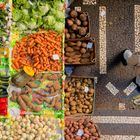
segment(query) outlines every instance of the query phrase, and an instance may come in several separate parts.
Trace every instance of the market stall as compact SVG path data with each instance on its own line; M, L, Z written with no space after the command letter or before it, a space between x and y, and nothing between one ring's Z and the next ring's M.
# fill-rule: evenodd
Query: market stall
M94 37L90 35L90 21L88 13L72 9L65 16L65 5L63 0L50 0L52 1L39 0L35 1L31 0L6 0L0 3L0 49L0 126L0 140L60 140L64 139L68 140L70 139L77 140L75 139L88 140L99 139L100 136L98 128L89 117L94 113L95 86L94 77L81 77L75 76L71 77L65 76L65 65L94 65L96 61L95 52L95 41ZM88 123L86 124L80 122L85 120ZM80 120L76 118L80 116ZM71 133L67 134L69 130Z

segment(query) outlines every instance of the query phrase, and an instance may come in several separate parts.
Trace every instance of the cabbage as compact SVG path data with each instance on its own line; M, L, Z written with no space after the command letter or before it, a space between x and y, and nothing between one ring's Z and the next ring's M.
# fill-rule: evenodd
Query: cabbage
M55 1L53 7L55 9L64 10L64 3L60 1Z
M62 32L64 29L64 24L60 22L64 22L65 21L64 6L64 2L63 2L60 0L13 0L13 4L14 8L13 13L13 21L17 22L16 23L16 25L12 26L16 29L15 30L19 29L21 31L30 29L31 30L37 29L41 27L41 28L43 27L45 29L53 29L59 32Z
M23 31L27 29L27 26L26 25L22 23L18 23L17 25L19 29L19 30Z
M43 23L43 21L41 17L37 19L37 26L41 26Z
M23 15L27 15L26 16L28 15L29 16L28 10L27 9L23 9L22 11Z
M29 22L27 22L27 27L31 29L33 29L37 28L37 21L35 19L31 18Z
M48 24L49 26L54 25L56 21L54 16L49 15L43 18L45 24Z
M64 20L65 16L64 12L62 11L57 11L55 15L58 20Z
M50 13L51 14L55 16L56 20L61 21L63 21L65 17L65 16L64 12L59 10L53 9L52 9Z
M27 1L24 5L24 8L28 9L31 8L31 4L28 2Z
M54 26L55 31L59 32L63 32L64 31L64 27L65 27L64 23L60 22L56 22Z
M33 10L32 8L32 16L33 18L37 18L41 17L39 12L37 10Z
M13 0L13 3L14 7L18 8L23 5L26 5L26 7L28 2L29 4L28 0Z
M22 11L17 9L14 9L12 15L14 21L19 21L22 17Z
M47 30L52 28L53 27L46 25L48 24L43 24L42 27Z
M40 6L38 7L39 9L40 16L42 16L48 13L48 12L50 8L48 4L43 5L45 6Z

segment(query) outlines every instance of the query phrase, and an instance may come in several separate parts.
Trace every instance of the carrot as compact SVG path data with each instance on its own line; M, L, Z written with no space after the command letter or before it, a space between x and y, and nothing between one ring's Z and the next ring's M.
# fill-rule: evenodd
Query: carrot
M48 31L44 31L28 35L29 36L24 37L19 41L17 41L12 53L12 58L16 58L12 60L12 67L17 70L25 65L32 66L35 72L36 73L41 72L45 70L48 70L57 71L61 69L61 64L59 60L53 60L52 57L53 54L58 54L60 58L62 55L62 46L61 48L62 35L59 34L54 31L50 31L52 30Z

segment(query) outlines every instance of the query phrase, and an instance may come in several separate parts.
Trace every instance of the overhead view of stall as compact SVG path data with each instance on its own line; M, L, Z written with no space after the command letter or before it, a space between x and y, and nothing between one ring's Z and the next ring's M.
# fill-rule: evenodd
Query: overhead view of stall
M0 0L0 140L139 140L140 136L139 132L140 128L140 64L140 7L140 1L138 0L44 0Z

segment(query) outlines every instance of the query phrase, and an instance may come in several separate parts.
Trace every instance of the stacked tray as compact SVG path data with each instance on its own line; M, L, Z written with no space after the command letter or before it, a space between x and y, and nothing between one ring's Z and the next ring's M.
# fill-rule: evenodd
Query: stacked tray
M87 12L77 11L72 9L69 12L66 19L65 34L65 43L64 47L65 55L64 53L66 73L67 75L65 81L65 86L64 90L65 94L64 102L65 112L65 132L64 130L65 139L68 140L72 139L73 140L98 140L100 137L99 129L98 128L94 122L95 121L91 119L94 113L95 103L95 89L96 85L95 82L94 77L87 77L83 75L81 76L75 75L71 75L75 65L78 69L78 66L85 65L88 67L88 65L94 65L96 61L96 48L95 41L94 37L90 35L90 22L89 17Z

